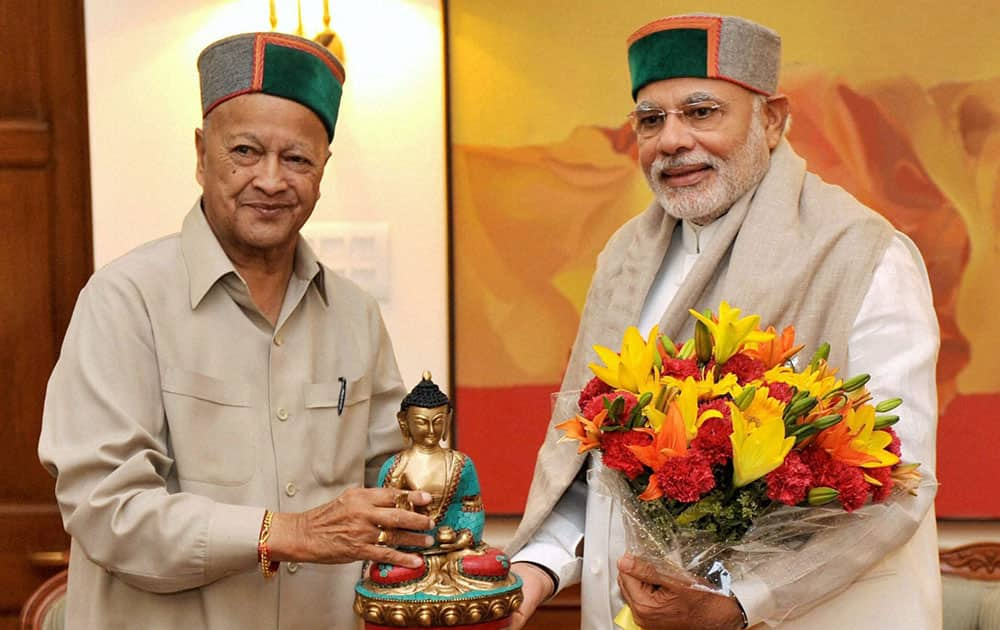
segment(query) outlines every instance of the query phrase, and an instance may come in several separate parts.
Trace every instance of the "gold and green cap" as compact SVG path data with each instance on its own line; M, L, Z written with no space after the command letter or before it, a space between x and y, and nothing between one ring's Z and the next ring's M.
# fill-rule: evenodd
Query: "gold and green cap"
M628 38L628 56L633 100L641 88L650 83L660 80L683 77L709 78L729 81L761 94L772 95L777 91L780 62L781 40L777 33L761 25L739 17L708 14L686 14L657 19L640 28Z
M329 141L333 139L345 77L343 65L331 52L316 42L298 36L269 32L239 34L216 41L204 49L198 58L203 116L207 116L217 105L243 94L262 93L296 101L313 111L326 127Z

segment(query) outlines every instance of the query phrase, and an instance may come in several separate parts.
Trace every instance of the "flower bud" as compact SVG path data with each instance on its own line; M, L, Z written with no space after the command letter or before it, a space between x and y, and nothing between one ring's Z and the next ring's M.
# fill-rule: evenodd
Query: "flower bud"
M875 407L876 412L881 413L885 413L894 409L899 406L903 402L901 398L892 398L878 403Z
M741 411L745 411L748 406L754 399L756 392L756 386L750 385L742 390L742 391L733 402Z
M693 339L688 339L682 346L678 354L678 358L682 359L686 359L690 358L694 351L694 347L695 343Z
M698 319L695 325L694 339L695 341L695 348L697 359L700 364L708 363L712 356L712 339L711 334L706 325Z
M874 425L874 429L879 430L884 429L898 422L900 418L898 415L879 415L875 417Z
M817 507L828 503L834 500L839 496L839 492L834 488L823 486L819 486L811 489L808 491L807 501L810 506Z
M668 356L674 358L677 356L677 352L676 347L673 341L665 334L661 334L659 339L661 347Z
M820 430L823 430L832 427L841 421L843 417L841 414L830 414L817 419L812 424Z
M820 362L828 359L830 350L830 345L826 341L818 347L818 348L811 359L809 365L809 370L814 370Z
M864 386L870 379L870 374L859 374L845 381L842 387L843 391L851 392Z

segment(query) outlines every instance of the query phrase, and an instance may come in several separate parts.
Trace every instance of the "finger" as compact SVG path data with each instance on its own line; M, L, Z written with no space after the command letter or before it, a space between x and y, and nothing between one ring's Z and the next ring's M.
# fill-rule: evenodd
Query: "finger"
M645 585L643 582L625 573L619 572L617 581L623 598L628 604L634 606L639 599Z
M394 507L400 504L400 499L406 499L410 504L421 506L426 505L430 502L431 498L429 493L421 491L407 491L397 488L372 488L366 490L369 494L373 505L383 507Z
M625 574L645 583L661 586L685 587L696 582L693 578L679 570L668 574L662 573L652 564L631 554L626 553L618 561L619 574Z
M421 555L399 551L390 547L370 545L361 558L383 563L412 568L418 568L423 565L424 560Z
M431 546L435 543L433 537L423 534L401 530L386 530L392 532L391 535L392 542L388 546L419 548L426 548Z
M374 524L389 529L396 529L420 531L431 530L434 526L433 520L430 517L407 510L392 508L381 508L376 508L371 515L371 519Z

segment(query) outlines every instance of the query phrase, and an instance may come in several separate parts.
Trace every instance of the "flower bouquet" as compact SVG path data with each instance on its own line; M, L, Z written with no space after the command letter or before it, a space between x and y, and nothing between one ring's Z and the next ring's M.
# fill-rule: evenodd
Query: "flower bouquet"
M826 361L830 346L823 344L807 364L798 369L794 327L760 330L758 315L741 317L741 311L722 301L717 315L690 311L696 319L694 337L678 344L653 328L647 340L632 326L625 333L620 351L594 346L603 364L589 364L595 376L578 396L579 414L558 425L567 440L579 441L579 452L597 450L603 464L597 481L622 504L628 549L657 564L660 571L728 595L730 581L784 552L800 549L817 534L865 517L864 506L886 502L894 491L915 493L920 481L919 464L902 464L900 441L891 427L900 417L890 413L903 402L898 398L875 403L867 390L868 374L842 379ZM808 558L796 558L796 567L811 562ZM812 561L818 564L823 560L814 552Z

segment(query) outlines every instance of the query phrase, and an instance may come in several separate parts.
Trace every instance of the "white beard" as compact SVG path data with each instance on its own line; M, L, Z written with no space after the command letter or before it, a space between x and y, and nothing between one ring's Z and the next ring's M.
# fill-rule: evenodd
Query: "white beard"
M745 142L727 159L718 158L703 150L677 157L661 156L656 159L645 174L651 188L660 204L669 215L681 220L688 220L700 225L706 225L727 212L734 202L761 181L769 166L770 150L767 144L765 127L761 117L754 115ZM671 187L662 184L663 171L695 164L710 165L715 171L715 178L709 183L700 182L691 186Z

